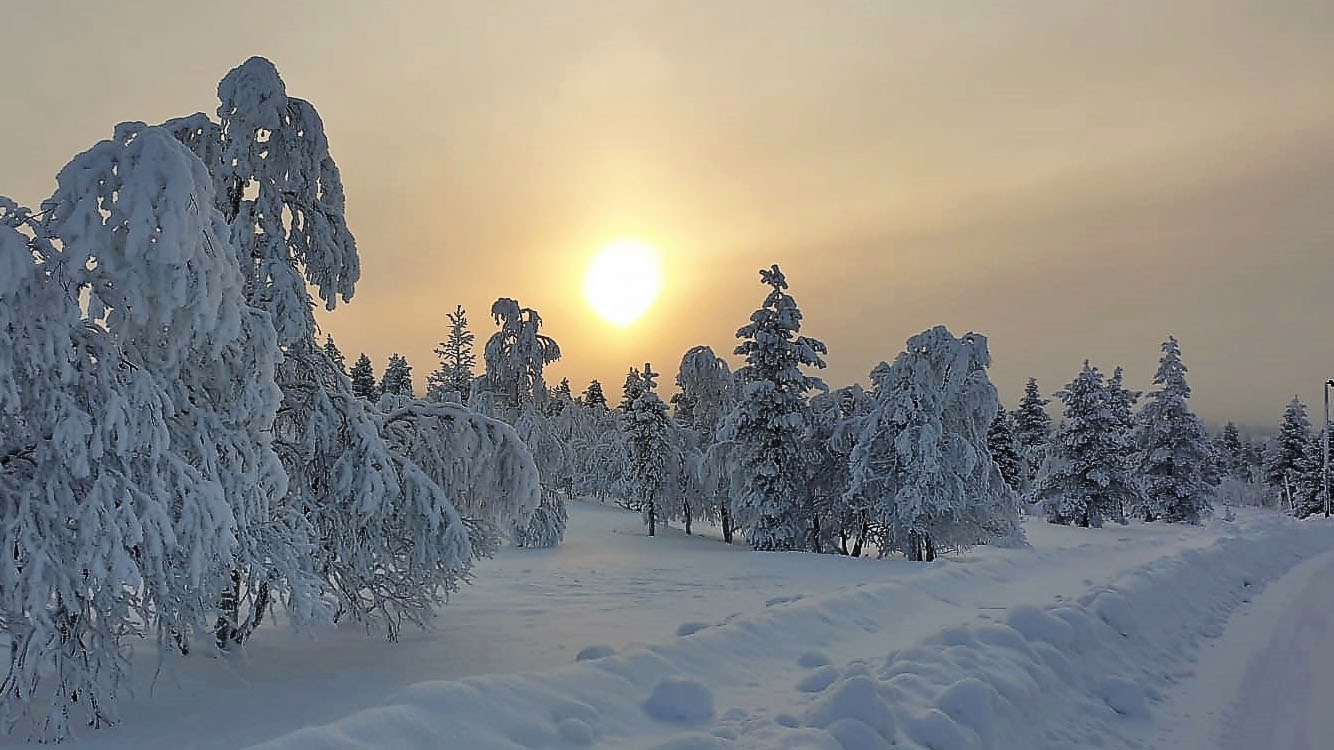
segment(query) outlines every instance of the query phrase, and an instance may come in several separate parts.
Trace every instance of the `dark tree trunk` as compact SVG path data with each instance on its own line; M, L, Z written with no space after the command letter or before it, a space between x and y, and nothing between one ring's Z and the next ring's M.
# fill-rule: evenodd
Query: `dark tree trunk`
M730 513L726 502L720 503L720 514L723 537L725 542L729 544L733 543L733 528L731 522Z
M683 508L684 530L687 535L692 535L692 519L691 510L689 504L683 501Z
M860 529L851 552L851 556L855 557L859 557L861 553L867 536L869 532L868 524L863 523Z
M656 516L656 509L654 503L650 502L647 507L648 529L648 536L655 536Z

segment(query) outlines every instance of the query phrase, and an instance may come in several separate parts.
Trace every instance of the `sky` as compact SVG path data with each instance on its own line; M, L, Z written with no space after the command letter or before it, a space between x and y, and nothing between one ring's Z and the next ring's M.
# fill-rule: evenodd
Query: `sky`
M216 108L216 81L256 53L274 60L291 94L311 101L321 114L342 176L364 271L352 302L320 320L351 359L364 350L381 369L390 352L406 354L422 387L455 303L469 309L479 345L494 329L487 310L503 295L537 309L565 354L548 379L602 380L614 401L629 366L651 361L668 386L684 351L700 343L730 356L736 330L765 296L757 269L779 262L805 315L804 333L828 343L828 383L864 382L875 363L895 357L907 337L936 324L988 334L1000 396L1012 407L1029 375L1049 393L1070 380L1086 357L1105 369L1124 364L1131 385L1148 388L1164 336L1179 338L1201 417L1273 425L1294 393L1319 410L1321 382L1334 375L1334 146L1334 2L1027 0L679 2L231 2L224 6L148 0L123 3L20 0L0 28L4 105L0 110L0 192L34 206L51 193L58 168L128 119L150 122ZM583 269L601 246L627 236L659 247L667 274L661 300L638 324L617 330L592 313L581 294Z

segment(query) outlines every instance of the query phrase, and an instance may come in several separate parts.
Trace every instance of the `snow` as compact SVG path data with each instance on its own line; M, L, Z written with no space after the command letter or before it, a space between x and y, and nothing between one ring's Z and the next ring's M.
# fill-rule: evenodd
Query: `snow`
M1253 717L1257 711L1230 708L1233 695L1258 707L1283 703L1312 723L1308 738L1319 739L1318 692L1330 671L1302 665L1293 635L1305 628L1313 640L1324 634L1325 619L1292 607L1303 596L1327 612L1334 594L1315 590L1334 570L1334 525L1241 508L1237 522L1192 527L1146 524L1100 529L1060 527L1029 519L1030 549L981 548L926 564L792 553L758 553L665 528L652 540L644 535L639 514L576 501L565 543L554 549L507 549L478 564L476 582L453 595L430 633L407 630L395 645L348 627L299 637L280 625L262 628L236 659L189 658L152 688L145 683L124 705L122 726L85 734L71 748L262 747L268 749L397 747L810 748L927 748L1208 747L1227 715ZM1244 668L1217 669L1221 686L1202 685L1208 663L1226 642L1229 659L1269 642L1278 660L1272 681L1308 668L1310 692L1294 694L1294 682L1279 690ZM1273 621L1272 641L1234 636L1229 616L1249 608ZM1196 693L1207 693L1215 712L1181 713ZM1258 593L1274 580L1281 597L1270 603ZM1242 680L1254 680L1256 691L1242 695ZM1287 572L1307 578L1290 586Z

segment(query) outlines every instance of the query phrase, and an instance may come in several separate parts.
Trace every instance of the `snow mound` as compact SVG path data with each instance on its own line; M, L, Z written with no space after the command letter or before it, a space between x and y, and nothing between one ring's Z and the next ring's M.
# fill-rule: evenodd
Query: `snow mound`
M649 716L660 721L690 723L699 723L711 719L714 714L713 692L700 682L685 679L669 677L660 681L643 707Z
M857 675L843 680L826 690L820 701L814 705L807 715L807 725L820 728L828 727L841 719L856 719L871 728L884 739L892 740L895 732L895 719L888 706L878 693L876 682L868 676Z
M1141 718L1148 717L1149 713L1144 693L1136 684L1120 677L1109 677L1102 682L1100 689L1101 696L1112 709L1121 715L1134 718Z
M615 654L615 650L609 646L605 645L592 645L584 648L577 653L575 659L576 662L600 659L611 656Z
M829 665L831 661L828 656L821 652L817 651L806 651L798 657L797 664L804 668L815 668Z
M676 632L677 636L688 636L707 628L712 624L700 622L688 622L682 624L678 627Z
M839 671L830 665L819 668L803 677L796 685L798 691L809 693L817 693L823 691L840 677Z

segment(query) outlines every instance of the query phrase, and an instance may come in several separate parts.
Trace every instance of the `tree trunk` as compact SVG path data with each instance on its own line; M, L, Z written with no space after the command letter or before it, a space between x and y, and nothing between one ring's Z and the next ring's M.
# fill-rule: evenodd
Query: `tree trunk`
M647 506L648 530L648 536L655 536L656 516L656 510L654 502L649 502Z
M868 524L863 523L856 538L850 555L854 557L859 557L863 548L865 540L869 532Z
M692 535L692 521L691 510L688 502L683 501L683 508L684 530L687 535Z
M729 544L733 543L733 529L730 514L727 503L724 501L720 506L720 514L723 537L725 542Z
M924 552L923 559L928 562L936 560L936 552L932 538L929 534L923 534Z

